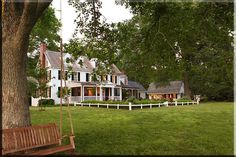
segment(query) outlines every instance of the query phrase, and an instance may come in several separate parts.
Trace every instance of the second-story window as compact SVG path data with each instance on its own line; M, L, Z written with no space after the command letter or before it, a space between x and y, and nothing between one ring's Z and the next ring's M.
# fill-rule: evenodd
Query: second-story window
M62 79L61 78L61 72L62 71L58 70L58 80Z
M77 79L80 83L80 72L78 72L77 75Z
M68 78L68 71L65 71L65 80L69 79Z
M115 76L115 84L117 84L117 76Z
M86 73L86 82L89 82L89 73Z
M113 82L113 78L111 74L110 77L110 82Z
M74 73L72 73L71 75L71 79L73 82L74 78Z

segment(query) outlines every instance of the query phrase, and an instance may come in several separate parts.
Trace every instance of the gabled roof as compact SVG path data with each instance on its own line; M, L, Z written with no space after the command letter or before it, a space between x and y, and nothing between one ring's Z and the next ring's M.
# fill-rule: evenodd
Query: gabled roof
M122 85L122 87L125 88L137 89L141 91L146 91L146 90L140 83L133 81L128 81L128 85L124 85L121 81Z
M48 49L45 53L46 57L50 63L52 68L59 69L61 68L61 56L60 52L50 51ZM89 59L85 56L81 56L79 57L83 59L83 64L82 66L77 63L73 63L72 65L73 71L88 72L92 72L94 68L93 68L92 64L91 64ZM119 75L121 73L119 69L115 66L117 65L112 64L112 66L111 67L114 74L118 74ZM67 53L63 53L63 57L66 57L64 56L69 54ZM65 65L65 69L69 69L66 67Z
M175 93L179 93L182 85L183 85L183 82L181 81L170 81L172 82L168 82L170 83L166 85L161 85L157 83L151 83L149 86L147 93L165 94Z
M47 50L45 53L46 56L50 63L52 68L60 69L61 67L61 56L60 52L50 51ZM76 71L88 72L92 72L92 66L89 61L87 57L83 56L80 57L82 57L84 61L82 66L79 66L81 65L75 63L73 64L72 65L73 70ZM63 53L63 57L67 54ZM65 66L65 69L67 69L69 68Z

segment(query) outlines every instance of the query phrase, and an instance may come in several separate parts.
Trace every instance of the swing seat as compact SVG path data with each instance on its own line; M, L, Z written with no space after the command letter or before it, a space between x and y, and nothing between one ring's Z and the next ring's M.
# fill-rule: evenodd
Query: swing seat
M71 151L75 151L74 136L69 136L70 144L66 145L60 145L61 138L59 134L59 130L54 122L52 124L23 127L4 129L2 131L2 140L3 144L2 153L3 155L20 152L25 151L27 155L46 155L53 154L58 152ZM32 150L36 148L40 148L40 150Z

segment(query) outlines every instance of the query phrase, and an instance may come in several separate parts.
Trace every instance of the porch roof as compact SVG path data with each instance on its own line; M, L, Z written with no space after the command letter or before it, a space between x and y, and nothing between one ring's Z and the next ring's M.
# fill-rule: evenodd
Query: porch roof
M133 89L141 91L146 91L146 90L140 83L133 81L128 81L128 85L124 85L121 81L122 85L122 87L126 89Z

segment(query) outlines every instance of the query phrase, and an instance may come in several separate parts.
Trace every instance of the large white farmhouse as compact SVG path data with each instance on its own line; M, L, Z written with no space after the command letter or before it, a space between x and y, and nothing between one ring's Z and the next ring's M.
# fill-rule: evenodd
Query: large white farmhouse
M94 82L91 78L91 74L96 67L96 63L97 59L94 58L90 60L84 56L80 56L77 61L70 65L73 70L73 75L67 75L66 84L71 90L69 101L71 103L77 103L81 102L85 100L111 100L122 101L122 87L127 86L128 84L128 77L123 73L113 64L111 67L111 72L104 76L103 77L103 81ZM48 87L47 94L47 98L54 99L56 104L60 104L60 99L58 95L58 91L60 91L60 86L61 80L60 76L61 70L61 56L60 52L48 51L45 44L41 44L40 47L40 65L47 68ZM67 53L63 53L64 68L66 72L68 69L68 63L66 63L67 58L71 58L71 55ZM37 106L37 102L33 100L32 106ZM62 86L65 87L64 80ZM82 65L78 64L82 62Z

